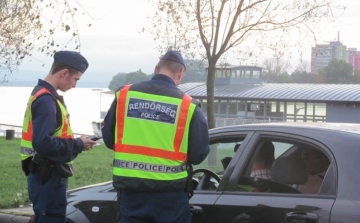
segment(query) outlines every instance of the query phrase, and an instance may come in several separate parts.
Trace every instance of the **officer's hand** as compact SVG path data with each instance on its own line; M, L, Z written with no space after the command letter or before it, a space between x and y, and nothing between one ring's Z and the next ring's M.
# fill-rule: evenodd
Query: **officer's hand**
M98 142L88 139L86 135L83 135L80 137L84 144L83 151L86 151L93 148L97 143Z

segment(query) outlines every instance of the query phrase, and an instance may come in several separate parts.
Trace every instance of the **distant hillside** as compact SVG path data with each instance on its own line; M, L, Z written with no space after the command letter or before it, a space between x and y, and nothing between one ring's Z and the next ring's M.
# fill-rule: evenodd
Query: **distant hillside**
M47 74L46 72L30 71L23 70L19 70L14 72L10 77L9 75L8 82L6 83L0 84L0 86L16 86L29 87L33 86L37 83L38 79L44 79ZM84 72L86 73L82 76L80 81L78 82L77 87L104 88L108 87L112 79L116 74L112 73L90 72Z
M108 88L109 84L110 83L104 82L95 82L83 81L79 81L76 86L76 87L87 88ZM37 81L9 81L8 83L4 83L0 84L0 88L1 86L8 87L34 87L37 83Z

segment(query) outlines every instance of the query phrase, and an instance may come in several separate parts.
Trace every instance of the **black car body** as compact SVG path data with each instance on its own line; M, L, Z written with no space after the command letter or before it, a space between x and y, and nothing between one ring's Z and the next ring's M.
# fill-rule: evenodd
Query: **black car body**
M193 177L194 187L194 194L190 201L192 216L192 222L234 222L249 223L314 222L325 223L334 222L351 223L360 221L360 194L357 190L360 184L360 176L358 172L360 168L360 124L322 123L268 123L225 127L210 130L210 155L199 165L194 167L196 173ZM99 185L94 185L68 192L68 205L67 214L68 222L116 222L117 212L116 193L110 181ZM299 176L307 175L307 170L299 168L298 163L302 163L301 151L306 146L315 148L323 153L330 163L317 194L306 194L299 192ZM273 164L272 175L278 179L267 180L250 176L250 170L256 154L260 146L265 141L271 141L274 145L276 158ZM258 188L252 192L242 189L244 185L248 187ZM226 167L225 160L229 163ZM290 179L296 179L292 183Z

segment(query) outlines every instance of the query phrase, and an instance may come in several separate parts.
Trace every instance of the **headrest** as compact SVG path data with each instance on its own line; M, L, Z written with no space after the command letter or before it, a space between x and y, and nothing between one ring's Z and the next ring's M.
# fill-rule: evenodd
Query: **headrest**
M288 184L305 184L308 178L308 171L307 166L305 160L304 160L300 158L284 157L280 157L273 163L272 170L272 179L281 183Z
M235 144L234 149L235 154L236 153L238 149L241 145L242 144Z
M225 170L229 164L232 159L232 157L225 157L221 159L221 162L223 166L224 171Z

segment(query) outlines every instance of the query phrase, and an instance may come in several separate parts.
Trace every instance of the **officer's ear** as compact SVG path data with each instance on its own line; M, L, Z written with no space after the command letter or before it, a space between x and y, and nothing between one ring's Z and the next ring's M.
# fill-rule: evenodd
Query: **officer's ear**
M179 72L174 75L173 78L174 81L176 86L180 86L179 85L181 82L184 72L184 70L183 70Z
M183 71L179 72L178 76L178 80L181 82L182 77L183 79L183 75L185 71L186 70L181 70Z
M155 66L154 70L154 74L157 74L158 72L158 66Z
M60 75L60 78L66 78L69 74L69 70L67 69L63 69L59 71Z

